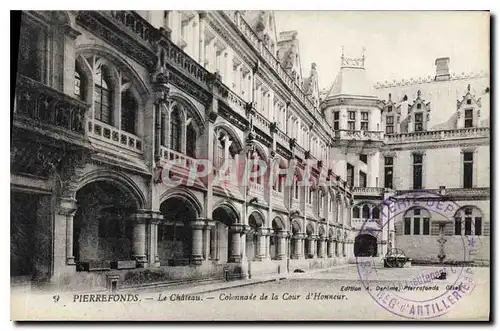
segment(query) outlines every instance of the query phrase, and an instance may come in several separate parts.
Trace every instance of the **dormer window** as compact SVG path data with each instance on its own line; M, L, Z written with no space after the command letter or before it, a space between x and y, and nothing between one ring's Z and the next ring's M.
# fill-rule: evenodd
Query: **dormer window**
M471 105L472 104L472 100L470 99L468 99L467 102L468 105Z
M420 110L421 108L421 104L419 104L421 103L417 104L417 109Z
M421 113L415 113L415 132L423 131L423 114Z
M465 120L464 127L467 128L473 127L473 110L471 109L465 109Z
M392 106L388 106L387 110L388 112L392 112L393 108Z
M386 134L393 134L394 132L394 116L387 116L386 119Z

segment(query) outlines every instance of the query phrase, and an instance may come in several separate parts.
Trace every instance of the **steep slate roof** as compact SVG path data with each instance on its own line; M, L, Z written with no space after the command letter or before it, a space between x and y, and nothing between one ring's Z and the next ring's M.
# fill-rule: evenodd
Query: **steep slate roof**
M373 86L367 81L364 65L365 57L357 58L347 58L342 55L342 61L340 71L338 72L334 81L327 93L323 93L322 100L329 98L340 96L351 96L377 99Z

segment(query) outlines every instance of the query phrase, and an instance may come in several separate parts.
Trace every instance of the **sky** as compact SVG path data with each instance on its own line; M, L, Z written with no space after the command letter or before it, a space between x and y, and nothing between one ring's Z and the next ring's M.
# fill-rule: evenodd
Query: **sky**
M336 74L340 68L340 58L342 45L346 57L360 57L364 47L366 56L365 65L367 78L371 83L404 79L429 75L434 76L435 70L435 59L442 57L450 57L450 71L457 73L485 70L489 72L489 14L485 12L449 12L424 11L420 12L379 12L315 11L274 11L278 37L280 31L297 30L303 77L309 76L310 65L313 61L317 64L320 89L328 88L333 82Z

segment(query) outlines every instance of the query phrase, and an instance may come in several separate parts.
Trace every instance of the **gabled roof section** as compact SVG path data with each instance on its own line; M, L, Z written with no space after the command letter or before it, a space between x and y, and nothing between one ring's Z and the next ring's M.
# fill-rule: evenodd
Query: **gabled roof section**
M267 48L272 51L276 47L277 43L274 12L272 11L245 11L244 16L245 20L255 32L262 41Z
M319 91L318 76L317 67L316 63L312 63L309 76L305 79L302 88L305 94L305 95L310 96L314 101L315 106L319 100Z
M413 110L413 109L417 107L418 104L420 104L424 106L422 109L423 110L430 111L430 102L425 102L421 95L421 90L418 90L417 93L417 98L414 100L412 105L409 105L409 108Z
M462 98L462 100L457 100L457 109L459 109L463 106L462 105L466 104L468 100L471 100L471 103L473 103L479 107L481 107L481 97L477 98L471 92L471 86L469 83L467 87L467 92Z
M277 57L283 69L285 69L295 80L295 81L302 85L302 74L300 57L299 46L299 42L297 38L297 31L284 31L280 32L278 44Z

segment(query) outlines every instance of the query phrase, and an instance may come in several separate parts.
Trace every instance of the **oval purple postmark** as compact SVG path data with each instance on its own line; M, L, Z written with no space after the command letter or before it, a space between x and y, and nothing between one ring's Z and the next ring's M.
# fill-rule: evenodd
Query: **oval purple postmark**
M446 225L453 224L455 213L462 207L448 197L429 191L410 191L404 194L390 196L377 207L380 214L379 221L375 222L371 219L364 219L357 236L365 241L357 244L370 246L370 238L379 238L371 242L379 242L386 231L387 245L384 254L377 254L377 248L365 249L362 253L355 247L355 257L358 274L363 286L379 306L398 316L413 319L426 319L439 317L450 311L469 293L474 289L473 269L467 262L468 251L474 248L473 238L463 236L453 247L454 259L447 258L446 244L447 238L445 231ZM423 251L430 252L429 264L423 264L421 260L418 266L412 265L411 257ZM400 228L400 235L406 237L404 248L399 247L396 238L396 222ZM418 216L406 217L412 210L418 210ZM431 224L429 212L434 216Z

